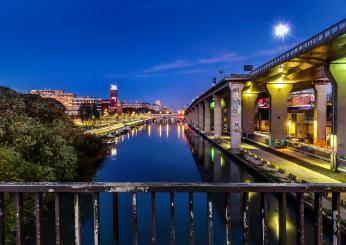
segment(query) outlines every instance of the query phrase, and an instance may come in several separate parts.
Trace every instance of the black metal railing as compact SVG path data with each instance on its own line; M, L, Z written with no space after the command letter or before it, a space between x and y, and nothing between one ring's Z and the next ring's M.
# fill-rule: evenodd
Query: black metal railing
M213 193L225 193L225 238L226 244L231 244L231 196L236 193L242 195L241 202L243 220L242 224L243 244L248 244L250 238L249 205L249 193L260 193L261 227L261 244L268 244L268 209L267 205L269 193L276 193L279 197L279 238L280 244L286 244L286 195L292 192L297 200L297 220L296 224L297 234L297 244L304 244L304 193L310 193L314 194L315 244L323 244L322 219L322 198L324 194L332 193L331 205L333 228L333 244L341 244L340 213L340 192L346 192L346 184L304 184L286 183L280 184L272 183L145 183L42 183L0 183L0 244L5 244L5 229L4 194L9 193L14 195L15 208L16 244L23 244L23 194L34 196L35 206L34 204L36 244L41 245L41 231L42 193L54 193L55 199L55 244L62 244L61 231L61 214L60 199L62 193L73 193L74 213L74 240L77 245L81 244L81 219L80 208L81 202L80 193L93 193L94 244L99 244L100 240L99 193L111 192L113 200L113 233L115 242L119 242L119 228L118 217L119 213L118 194L125 192L132 193L133 244L138 244L138 238L137 192L151 192L151 238L152 244L157 244L156 203L156 192L170 193L170 222L169 229L170 243L175 245L175 193L180 192L188 193L189 225L189 235L190 245L195 243L194 193L206 193L207 211L206 215L208 230L208 244L213 244Z

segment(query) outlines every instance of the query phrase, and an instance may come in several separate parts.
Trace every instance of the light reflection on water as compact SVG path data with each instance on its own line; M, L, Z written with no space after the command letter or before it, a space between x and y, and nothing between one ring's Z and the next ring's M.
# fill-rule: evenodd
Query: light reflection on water
M110 156L96 173L95 180L103 182L153 182L157 181L172 182L266 182L253 173L234 161L184 125L169 121L143 126L128 133L126 141L124 135L115 140L116 144L110 145ZM188 244L188 193L176 193L175 198L175 210L176 244ZM138 193L137 197L138 205L138 219L140 244L150 244L151 238L151 204L150 193ZM169 193L156 193L158 244L169 244ZM131 193L121 193L119 197L120 238L123 245L132 243L132 226ZM207 244L206 197L205 193L194 193L195 224L196 244ZM112 197L110 193L101 193L100 198L101 232L101 244L109 244L113 241L112 224ZM214 210L214 244L224 244L225 231L224 214L225 196L221 194L213 194ZM242 240L242 195L233 192L231 200L232 230L232 244L240 244ZM257 244L260 239L260 225L261 220L260 197L259 193L249 193L250 209L250 230L251 244ZM270 195L268 199L268 222L269 244L278 244L279 230L278 196ZM295 226L296 222L296 215L293 201L288 198L287 209L287 236L288 244L295 244L296 238ZM93 225L92 215L86 215L82 221L83 225L83 244L92 244ZM305 220L306 224L305 230L306 244L313 244L313 220L311 215L306 214ZM93 214L91 205L86 205L81 212ZM163 129L166 137L162 137Z

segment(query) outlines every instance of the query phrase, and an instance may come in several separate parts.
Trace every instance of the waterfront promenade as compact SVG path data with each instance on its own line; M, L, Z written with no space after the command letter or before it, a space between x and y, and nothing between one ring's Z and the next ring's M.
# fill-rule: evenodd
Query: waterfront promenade
M277 149L273 149L258 143L246 142L242 142L241 149L246 155L253 158L253 159L265 161L275 166L278 172L284 172L287 176L290 175L298 182L319 183L342 183L346 182L346 174L340 172L336 172L329 169L329 163L323 160L287 148ZM222 136L221 141L214 141L214 136L206 134L206 137L226 150L230 152L230 140L229 136Z

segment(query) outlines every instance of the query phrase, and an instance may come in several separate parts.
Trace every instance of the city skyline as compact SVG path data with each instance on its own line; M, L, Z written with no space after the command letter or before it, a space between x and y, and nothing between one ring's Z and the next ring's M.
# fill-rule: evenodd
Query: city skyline
M2 57L0 61L0 83L22 92L44 88L61 89L79 94L103 98L107 96L109 84L116 83L121 91L120 99L130 101L154 101L159 97L169 106L176 110L190 103L192 99L210 86L214 77L219 78L223 75L231 73L241 73L243 64L252 64L256 67L278 55L291 46L301 42L344 17L345 11L340 6L343 1L335 1L326 12L322 1L314 2L314 8L309 8L309 1L295 1L278 3L273 1L262 3L230 3L226 1L217 6L210 1L201 1L198 6L191 1L184 2L150 1L152 2L120 3L108 2L102 5L93 2L85 3L81 1L48 3L39 0L34 3L23 2L20 9L16 3L3 3L0 12L1 25L3 37L0 42ZM282 20L291 23L292 32L285 40L285 48L280 40L273 37L273 26ZM246 8L246 12L238 11ZM219 74L220 69L224 74Z
M109 99L109 93L105 95L105 97L98 97L91 95L83 94L79 94L73 91L71 91L63 89L58 89L45 88L41 89L31 89L31 90L27 92L29 94L34 92L35 91L61 91L65 93L72 94L75 96L84 97L91 97L97 99ZM157 98L153 101L148 101L136 100L136 99L132 101L119 99L119 102L125 102L144 103L148 103L157 104L158 102L162 103L162 100L159 98ZM110 83L112 84L109 84L109 87L112 91L112 88L114 88L118 91L119 91L117 86L118 85ZM109 90L107 91L109 92Z

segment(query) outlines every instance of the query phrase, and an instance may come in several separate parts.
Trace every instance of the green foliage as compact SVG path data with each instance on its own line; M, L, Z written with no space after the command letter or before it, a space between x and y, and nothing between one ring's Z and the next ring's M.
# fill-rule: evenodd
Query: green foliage
M36 95L30 95L20 94L8 88L0 87L0 181L69 181L90 179L94 173L95 165L95 160L104 156L104 148L99 138L90 135L86 135L69 120L66 115L64 106L55 100L42 98ZM5 201L6 244L13 244L15 236L15 212L13 195L8 192L5 196ZM27 194L23 209L24 223L25 227L33 227L33 199L32 195ZM25 237L25 243L29 244L30 237Z
M64 105L52 99L45 99L35 95L30 95L20 94L7 88L0 87L0 181L65 181L77 179L79 173L83 167L90 167L90 162L95 160L95 156L102 156L104 149L99 139L89 135L84 135L82 131L76 128L70 120L66 117Z

